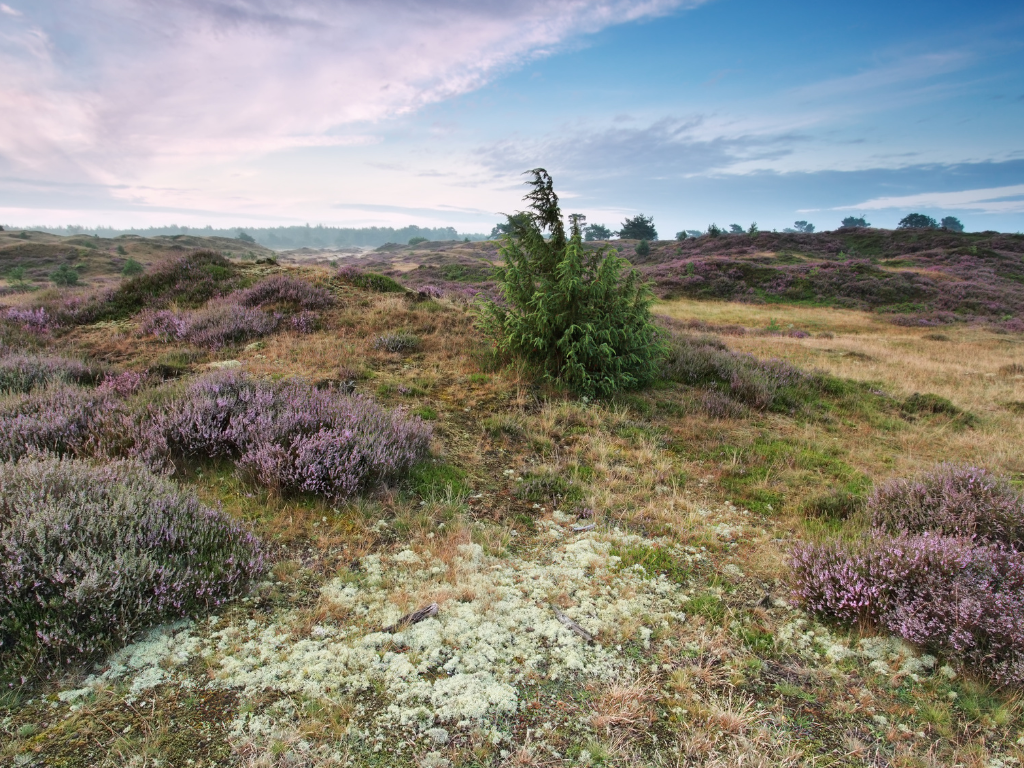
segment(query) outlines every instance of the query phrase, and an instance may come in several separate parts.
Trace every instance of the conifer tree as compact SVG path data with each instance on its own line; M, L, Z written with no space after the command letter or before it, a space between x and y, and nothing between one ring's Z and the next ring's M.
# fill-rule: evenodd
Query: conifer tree
M482 313L483 326L494 336L499 352L526 360L537 367L548 380L562 383L583 396L606 396L620 390L644 386L656 377L660 350L650 313L651 293L640 275L611 248L584 249L580 216L570 216L570 229L567 235L551 178L544 168L531 170L533 190L524 198L530 202L531 212L509 216L509 228L501 249L504 266L495 271L501 300L485 304Z

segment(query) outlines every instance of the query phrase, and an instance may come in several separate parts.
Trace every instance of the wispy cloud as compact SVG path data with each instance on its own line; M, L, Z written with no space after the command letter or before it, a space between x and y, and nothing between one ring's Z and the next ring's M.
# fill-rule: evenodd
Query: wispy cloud
M22 16L21 12L5 4L0 3L0 13L12 16Z
M830 210L869 210L926 208L950 210L969 210L985 213L1024 213L1024 184L949 192L929 192L903 196L885 197L874 198L855 205L837 207Z
M68 6L49 0L39 0L14 29L5 30L0 55L0 97L7 115L0 123L0 156L16 167L77 172L99 178L124 173L139 164L201 157L213 161L288 148L358 143L370 140L366 125L475 89L500 72L553 49L571 37L625 21L656 16L702 0L534 0L503 2L380 0L372 4L353 0L87 0Z
M688 177L723 170L736 163L773 159L789 154L804 137L794 133L774 134L748 134L708 126L704 116L697 115L686 118L665 117L643 126L596 128L567 126L541 138L516 137L478 149L478 157L485 166L499 173L511 173L542 164L554 171L563 169L579 179L615 178L625 176L662 177Z

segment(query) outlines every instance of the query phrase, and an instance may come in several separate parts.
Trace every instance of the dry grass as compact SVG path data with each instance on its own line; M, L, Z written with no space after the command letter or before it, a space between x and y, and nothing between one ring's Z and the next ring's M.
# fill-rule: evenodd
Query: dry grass
M583 403L536 384L524 368L482 368L486 348L463 305L447 301L418 303L398 296L373 294L330 282L339 302L318 334L269 336L258 348L224 351L258 375L300 375L315 380L357 378L356 391L395 407L435 409L435 457L462 470L472 496L422 497L407 483L336 507L310 498L278 498L246 487L224 467L187 478L206 500L251 523L278 548L265 610L293 611L292 635L305 638L318 623L358 624L360 619L320 596L324 580L357 577L353 563L367 554L413 549L448 566L430 587L410 587L388 573L384 581L396 613L404 614L431 602L492 604L496 596L460 585L459 547L473 541L495 557L543 560L553 543L542 535L558 507L567 514L592 509L585 522L671 543L699 556L679 580L689 598L685 621L654 627L644 615L630 616L600 639L636 656L637 678L563 682L548 692L541 676L523 694L537 693L536 707L501 725L513 734L502 755L477 733L439 750L455 765L575 766L585 744L594 764L614 766L962 765L984 765L994 753L1024 758L1013 744L1024 730L1012 697L946 679L909 689L909 681L874 675L864 668L781 657L772 640L795 615L769 601L788 597L786 559L793 537L809 535L797 510L802 499L837 485L829 469L804 469L791 454L764 466L751 459L758 440L829 454L871 480L919 468L941 459L972 460L1010 473L1024 470L1019 445L1023 418L1001 404L1024 399L1023 339L974 327L942 328L949 341L926 338L934 329L899 328L870 313L812 308L678 301L658 304L657 311L672 317L764 329L771 322L817 334L805 339L749 333L725 337L731 348L877 384L895 399L916 392L934 392L981 417L974 429L926 419L881 425L855 412L820 421L793 414L761 414L711 421L698 412L672 407L693 395L683 387L654 390L614 403ZM324 745L361 765L385 765L345 740L350 713L363 702L301 702L296 717L270 744L238 743L226 766L335 765ZM109 328L83 328L59 342L94 356L144 368L165 352L164 346L135 337L128 323L113 334ZM756 477L748 488L782 495L786 511L762 517L722 503L739 497L723 481L746 466ZM398 355L374 351L375 337L401 329L418 335L423 343L414 353ZM553 496L537 503L523 498L514 476L550 478ZM160 737L112 754L126 764L160 751L162 722L150 718ZM879 714L927 731L926 739L873 726L872 715ZM104 705L78 715L82 730L101 730L110 717ZM946 696L953 688L975 698L977 713ZM565 591L544 598L568 608L580 598ZM40 715L27 706L0 733ZM311 268L301 274L327 281L329 273ZM244 622L252 606L228 607ZM417 760L395 754L395 765L414 766ZM651 631L649 649L640 641L642 629ZM28 747L20 741L4 757Z
M616 681L603 688L593 701L593 712L590 722L596 730L610 732L614 730L630 732L635 735L643 731L651 722L655 715L652 705L655 698L655 687L651 681L638 677L632 680Z
M658 304L657 312L676 319L697 319L716 324L739 324L751 329L764 329L772 323L785 330L790 326L815 334L831 334L831 338L813 336L805 338L751 333L727 338L731 348L763 357L779 357L806 369L817 369L845 379L875 383L899 399L915 393L930 393L945 397L958 407L982 418L979 424L969 431L950 427L938 432L925 422L914 423L879 442L859 439L848 444L854 459L872 474L912 471L942 460L974 462L1013 474L1024 472L1024 459L1018 445L1024 425L1024 410L1015 410L1012 404L1024 401L1024 376L1014 372L1024 359L1024 339L1020 335L998 334L983 325L952 326L941 330L948 341L928 339L936 334L935 329L898 327L871 313L838 309L680 300ZM823 437L807 424L803 428L807 437ZM865 437L868 430L862 425L850 426ZM783 427L779 430L794 433L793 428ZM899 455L894 464L891 453Z

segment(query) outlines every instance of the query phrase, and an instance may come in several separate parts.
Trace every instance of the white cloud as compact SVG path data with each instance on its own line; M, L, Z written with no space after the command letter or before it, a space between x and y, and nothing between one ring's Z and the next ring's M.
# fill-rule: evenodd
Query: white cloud
M13 16L22 16L23 14L19 11L5 4L0 3L0 13Z
M1018 185L950 192L940 192L922 193L904 196L884 197L874 198L855 205L838 207L831 210L871 210L925 208L948 210L970 210L986 213L1024 213L1024 184Z
M0 48L0 99L7 115L0 123L0 158L18 169L109 181L139 172L141 165L219 161L293 147L344 145L371 141L365 126L477 88L493 76L534 56L544 55L571 37L618 23L663 14L704 0L529 0L514 3L460 0L426 3L398 0L367 3L356 0L88 0L60 9L59 37L54 2L40 2L19 29L5 33Z

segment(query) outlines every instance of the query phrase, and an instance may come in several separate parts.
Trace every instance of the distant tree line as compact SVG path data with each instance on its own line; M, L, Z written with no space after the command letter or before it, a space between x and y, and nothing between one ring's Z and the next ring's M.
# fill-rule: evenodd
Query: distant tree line
M615 237L642 241L641 254L645 251L649 242L657 240L658 236L652 217L639 214L625 220L618 231L614 231L602 224L589 224L581 227L584 241L606 241ZM964 232L964 226L955 216L944 217L940 222L925 214L913 213L903 218L897 225L898 229L922 228L927 229L941 229L954 232ZM723 228L712 222L705 230L682 230L676 233L675 240L681 240L706 236L715 237L731 235L756 235L761 231L755 221L747 228L735 223ZM496 225L490 233L490 240L512 233L513 222L524 223L529 214L521 212L513 215L506 222ZM796 220L793 225L782 230L786 233L813 233L817 230L814 224L805 220ZM841 220L841 228L867 228L872 225L863 217L848 216ZM585 216L577 215L582 226Z
M283 249L307 247L320 248L355 246L376 247L389 243L405 243L414 238L421 237L431 241L463 240L466 236L473 240L484 240L485 235L460 233L453 227L427 228L415 226L407 226L402 228L380 227L347 228L318 225L241 228L187 227L172 224L164 227L135 228L87 227L70 225L65 227L38 227L34 229L58 235L96 235L109 238L125 234L131 234L149 237L178 235L211 236L238 239L276 249Z

